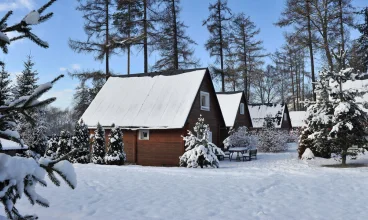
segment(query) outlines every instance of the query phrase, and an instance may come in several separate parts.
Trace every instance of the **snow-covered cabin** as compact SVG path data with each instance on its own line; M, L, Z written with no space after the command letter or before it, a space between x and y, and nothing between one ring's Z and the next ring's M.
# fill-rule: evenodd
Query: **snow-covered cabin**
M124 145L127 156L127 161L141 165L164 166L179 166L179 158L185 151L183 136L187 135L187 130L192 130L200 115L204 117L206 123L210 126L212 142L219 147L227 134L225 124L208 69L193 69L191 70L180 70L142 74L135 74L116 77L110 77L87 109L81 117L90 129L91 134L94 130L98 122L105 128L107 140L110 127L113 123L123 129Z
M289 112L290 116L291 124L293 128L301 128L306 125L306 111L291 111Z
M240 91L238 92L219 92L218 91L217 96L226 125L227 128L237 128L243 126L250 128L252 127L252 123L249 112L247 102L245 98L244 92Z
M291 130L292 126L287 105L283 104L249 104L248 107L250 115L252 122L253 128L262 128L264 123L264 118L268 115L270 115L274 120L274 122L275 128L286 129Z
M15 153L21 153L26 150L28 150L28 148L29 147L25 146L22 147L19 143L12 141L6 139L0 138L1 146L2 144L2 150L1 148L0 153L4 153L13 156L17 154Z

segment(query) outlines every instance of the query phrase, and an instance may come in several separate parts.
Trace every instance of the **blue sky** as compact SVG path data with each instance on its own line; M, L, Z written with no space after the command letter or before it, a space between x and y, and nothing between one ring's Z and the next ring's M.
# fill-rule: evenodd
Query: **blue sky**
M83 29L83 20L80 12L76 11L77 1L73 0L59 0L48 10L55 13L54 17L46 23L34 27L34 32L49 43L50 49L43 49L28 40L24 40L13 43L10 47L8 55L0 54L0 59L4 61L7 65L7 69L11 73L13 78L23 70L23 62L27 55L31 54L36 64L35 68L39 71L39 83L47 82L62 73L66 73L66 69L104 69L104 64L99 61L95 61L92 54L79 54L75 53L69 48L68 43L69 38L82 40L86 38ZM229 6L233 11L233 13L243 12L251 17L251 18L261 30L259 37L264 43L264 47L268 53L272 53L284 43L283 34L284 30L272 25L277 21L284 6L286 0L228 0ZM210 2L214 2L214 0L181 0L182 11L180 18L188 26L187 33L196 41L195 52L195 56L201 59L202 66L205 67L212 63L212 61L204 47L205 42L208 38L208 32L206 27L202 26L202 22L208 15L208 6ZM13 10L14 13L9 22L11 24L22 19L30 10L36 9L48 0L2 0L0 4L0 18L7 10ZM53 105L63 108L71 107L73 93L78 81L67 76L58 82L53 89L46 96L57 96L57 100ZM112 57L111 62L111 68L115 73L125 74L126 68L126 58L124 53L120 55ZM143 72L143 59L141 53L136 52L132 57L131 72L136 73ZM354 6L361 7L368 5L367 0L353 0ZM157 55L153 54L150 58L150 65L153 65ZM352 38L356 38L357 32L352 32Z

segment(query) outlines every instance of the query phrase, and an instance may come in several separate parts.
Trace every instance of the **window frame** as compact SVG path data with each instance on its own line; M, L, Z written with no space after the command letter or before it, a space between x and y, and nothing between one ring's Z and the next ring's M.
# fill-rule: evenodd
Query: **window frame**
M239 112L242 116L243 115L245 114L245 104L244 103L240 103L239 109L240 107Z
M200 109L204 111L210 111L210 96L209 92L200 91ZM204 106L202 105L203 101L202 103L202 98L203 96L206 97L207 100L205 100L206 104L206 106Z
M150 133L148 129L142 129L144 130L139 130L139 140L149 140L150 136ZM147 134L147 138L146 138L143 136L143 132L146 132Z

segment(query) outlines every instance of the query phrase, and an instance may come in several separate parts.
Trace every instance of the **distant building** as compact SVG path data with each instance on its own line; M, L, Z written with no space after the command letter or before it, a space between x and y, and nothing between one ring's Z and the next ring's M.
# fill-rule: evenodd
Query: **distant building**
M250 115L252 122L253 128L257 128L258 129L263 127L264 123L264 118L269 115L273 119L275 127L276 128L284 129L288 129L288 130L292 129L292 126L287 105L283 104L251 104L249 105L248 106Z
M241 92L221 92L217 93L217 96L221 109L226 125L227 128L237 128L243 126L250 128L252 127L252 123L249 112L247 102L245 98L244 92L240 91Z
M180 157L185 151L183 136L187 135L187 130L192 130L200 115L204 117L205 123L209 124L211 132L209 136L213 143L220 147L227 134L225 123L208 69L192 69L150 73L146 74L135 74L118 77L110 77L87 109L81 117L87 125L92 133L95 129L98 122L105 128L107 140L110 127L113 123L122 129L125 150L127 154L127 161L141 165L160 166L178 166Z

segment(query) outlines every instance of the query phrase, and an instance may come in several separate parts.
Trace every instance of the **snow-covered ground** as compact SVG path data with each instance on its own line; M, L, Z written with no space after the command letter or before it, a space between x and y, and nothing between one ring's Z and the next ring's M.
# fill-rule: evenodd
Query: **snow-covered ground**
M272 154L259 154L258 159L249 162L221 161L221 169L200 169L128 166L75 165L78 178L78 187L73 191L65 185L59 188L51 185L46 188L39 187L39 192L50 200L51 208L45 208L38 206L32 207L24 197L18 206L22 213L37 213L40 219L104 219L108 220L117 219L177 219L284 219L367 219L367 213L368 191L366 190L368 181L368 168L350 168L342 169L321 167L303 162L298 160L295 148L284 153ZM312 164L331 163L331 161L317 160ZM368 156L365 160L368 164ZM1 209L0 214L4 215Z

